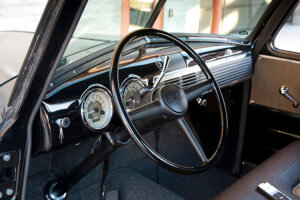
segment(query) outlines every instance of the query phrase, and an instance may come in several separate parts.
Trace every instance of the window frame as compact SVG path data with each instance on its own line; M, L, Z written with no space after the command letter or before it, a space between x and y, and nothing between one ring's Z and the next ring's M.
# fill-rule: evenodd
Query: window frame
M288 14L286 15L284 19L280 24L280 25L276 30L270 39L266 46L268 50L272 55L295 60L300 60L300 52L296 52L285 50L280 49L275 46L274 43L275 40L277 36L282 28L286 23L289 19L290 17L293 13L296 8L300 5L300 0L299 2L295 4Z
M256 24L256 25L248 36L243 39L245 39L250 41L254 41L257 36L258 36L260 32L264 27L264 26L269 19L272 15L275 9L276 9L280 2L280 0L272 0L270 4L268 6L264 13L261 17Z

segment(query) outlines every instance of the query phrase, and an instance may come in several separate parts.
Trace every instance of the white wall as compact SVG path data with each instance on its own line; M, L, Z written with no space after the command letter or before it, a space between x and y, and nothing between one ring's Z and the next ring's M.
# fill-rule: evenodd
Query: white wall
M171 32L206 33L210 33L210 27L212 7L212 0L169 0L166 4L164 10L164 14L163 29ZM223 0L223 13L220 26L220 34L227 34L233 32L237 32L241 30L250 30L254 27L266 8L268 3L270 3L270 0ZM169 13L172 9L174 12L174 16L169 16Z
M164 30L172 32L198 32L199 25L200 9L200 0L190 0L186 1L182 0L169 0L171 1L167 1L164 8L163 27ZM170 11L174 11L173 16L169 16Z
M300 25L300 4L298 4L298 5L294 11L292 18L292 24L296 25Z
M89 0L84 12L84 16L81 20L79 26L79 30L75 31L77 35L85 32L94 33L99 33L109 35L120 35L121 11L121 0ZM37 26L46 4L48 0L0 0L0 31L10 31L8 30L27 31L34 32Z
M121 13L121 0L89 0L82 17L79 22L78 29L76 29L75 35L80 35L85 33L96 34L106 35L115 37L120 35Z
M0 31L16 30L21 31L25 31L34 32L36 28L42 14L45 6L47 2L47 0L0 0Z

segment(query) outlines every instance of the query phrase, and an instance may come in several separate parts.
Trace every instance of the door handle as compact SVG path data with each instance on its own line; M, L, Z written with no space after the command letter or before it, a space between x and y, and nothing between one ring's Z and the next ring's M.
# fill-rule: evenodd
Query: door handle
M289 89L285 86L281 86L281 88L279 90L280 94L284 96L293 103L293 107L296 108L299 106L299 102L293 97L291 97L293 96L289 94Z

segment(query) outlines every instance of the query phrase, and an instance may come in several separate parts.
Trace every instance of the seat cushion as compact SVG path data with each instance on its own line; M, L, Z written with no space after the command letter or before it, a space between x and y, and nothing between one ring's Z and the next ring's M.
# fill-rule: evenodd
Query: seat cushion
M260 183L267 182L274 186L292 199L299 199L293 194L292 189L300 179L300 168L299 164L300 156L300 139L299 141L294 142L273 155L272 157L268 159L260 165L243 177L213 199L218 200L254 200L263 200L268 199L257 191L257 187Z
M125 168L112 173L106 178L105 183L105 193L110 196L107 200L112 196L112 200L136 200L134 199L143 200L166 200L170 199L175 200L183 200L185 199L176 194L170 191L149 179L137 172L131 169Z

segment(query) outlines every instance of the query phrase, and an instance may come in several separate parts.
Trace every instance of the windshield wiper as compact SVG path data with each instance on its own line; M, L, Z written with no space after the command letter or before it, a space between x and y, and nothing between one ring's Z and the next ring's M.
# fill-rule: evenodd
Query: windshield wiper
M70 62L70 57L83 52L86 51L91 50L89 49L99 48L106 45L107 46L111 45L109 44L114 44L117 42L115 41L102 40L104 41L105 41L105 42L91 46L81 50L82 51L72 53L64 56L61 60L57 67L56 72L56 73L60 71L63 68L67 66ZM84 56L82 57L84 57L88 56L86 55ZM77 68L75 67L77 66L73 67L73 68ZM96 50L95 52L97 52Z
M90 40L94 41L105 42L114 42L114 40L110 40L97 38L85 37L79 36L73 37L76 39Z
M64 56L64 58L78 54L78 53L86 51L94 48L103 46L107 45L111 43L116 43L116 41L110 41L102 40L105 42L97 44L87 47L83 49L78 52L75 52Z

